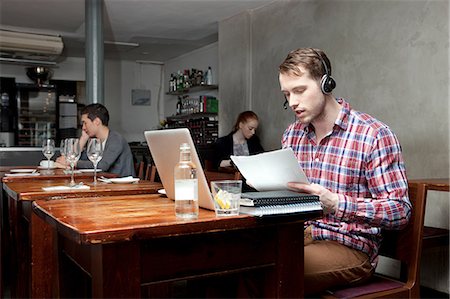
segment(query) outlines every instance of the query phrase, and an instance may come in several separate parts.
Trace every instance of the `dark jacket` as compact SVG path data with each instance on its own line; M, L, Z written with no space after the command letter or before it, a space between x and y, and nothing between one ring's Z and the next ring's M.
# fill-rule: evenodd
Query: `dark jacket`
M234 132L231 133L218 139L217 140L214 145L213 164L215 169L218 169L221 161L230 159L230 156L233 155L233 136ZM251 155L258 154L264 152L264 150L260 143L259 139L255 134L249 139L247 141L250 156Z

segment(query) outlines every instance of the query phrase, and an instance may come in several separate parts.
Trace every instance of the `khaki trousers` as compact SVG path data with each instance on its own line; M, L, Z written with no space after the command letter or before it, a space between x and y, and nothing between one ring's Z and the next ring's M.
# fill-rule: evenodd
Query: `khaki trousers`
M305 296L309 296L322 293L326 290L338 286L344 286L353 283L362 282L371 277L374 271L368 256L364 253L333 241L313 241L311 234L311 227L307 227L304 232L304 278Z

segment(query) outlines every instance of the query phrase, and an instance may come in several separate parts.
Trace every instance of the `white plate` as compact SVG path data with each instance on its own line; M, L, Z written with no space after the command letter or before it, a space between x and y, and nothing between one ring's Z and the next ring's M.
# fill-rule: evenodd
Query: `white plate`
M79 172L87 173L91 173L92 171L92 173L96 170L92 169L78 169ZM97 169L97 172L101 172L102 171L101 169Z
M42 170L51 169L55 169L58 167L54 166L49 166L51 167L43 166L38 166L38 168Z
M137 178L129 177L124 177L122 178L114 178L108 179L113 183L132 183L137 182L141 179Z
M164 189L160 189L156 191L160 194L166 195L166 190Z
M35 169L11 169L10 172L13 173L29 173L35 171Z
M38 176L41 174L38 172L34 173L6 173L5 176L8 177L15 177L32 176Z

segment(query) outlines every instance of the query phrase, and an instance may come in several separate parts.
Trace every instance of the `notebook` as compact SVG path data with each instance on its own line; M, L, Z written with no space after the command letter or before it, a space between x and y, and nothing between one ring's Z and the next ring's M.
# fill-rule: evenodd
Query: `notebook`
M283 215L291 215L297 213L302 213L314 211L323 211L320 203L319 196L310 194L300 193L288 190L278 190L276 191L247 192L242 193L242 196L240 208L240 213L254 215L254 216Z
M191 150L191 156L192 162L196 165L197 169L198 186L199 206L206 209L214 210L214 205L211 193L206 179L192 139L189 130L186 128L178 128L176 129L170 129L147 131L144 132L145 137L151 153L152 157L157 169L166 193L167 197L173 199L175 198L174 181L174 167L179 161L179 148L181 143L189 143Z

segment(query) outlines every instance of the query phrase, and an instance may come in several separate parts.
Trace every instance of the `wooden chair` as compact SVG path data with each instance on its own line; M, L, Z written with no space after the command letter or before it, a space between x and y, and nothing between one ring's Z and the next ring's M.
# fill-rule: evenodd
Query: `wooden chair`
M155 182L157 169L155 165L149 164L148 163L146 170L144 179L147 180L149 180L151 182Z
M207 180L209 186L211 181L224 180L233 180L240 179L240 173L238 176L236 173L215 171L205 170L204 169L204 173Z
M401 262L400 278L397 279L376 274L367 282L355 286L332 290L330 294L322 295L322 298L420 298L420 266L422 246L422 240L424 224L426 186L422 183L409 183L409 198L413 207L411 219L406 228L400 231L383 231L383 242L380 251L380 255L392 258Z
M140 179L144 179L144 168L145 164L144 161L142 161L134 163L135 170L136 176L140 178Z

